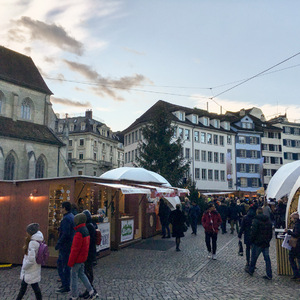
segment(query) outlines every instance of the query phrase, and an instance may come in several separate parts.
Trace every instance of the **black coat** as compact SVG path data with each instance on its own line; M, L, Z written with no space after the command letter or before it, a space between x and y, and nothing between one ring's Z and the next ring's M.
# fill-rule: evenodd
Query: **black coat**
M289 230L288 233L290 235L293 237L298 238L297 244L296 248L292 248L292 250L290 251L294 252L296 257L299 258L300 258L300 219L298 219L295 224L294 227L293 231Z
M239 219L240 213L240 209L238 205L234 203L231 203L229 207L229 216L230 220L235 220L235 221Z
M247 214L247 215L243 217L241 224L241 227L238 236L240 239L242 236L243 233L244 235L244 244L249 245L251 244L251 227L253 219L255 216L255 211L252 209L250 209Z
M180 209L177 209L171 212L169 220L172 225L172 236L175 237L184 237L184 231L185 217L183 213Z
M166 202L160 202L159 209L159 214L158 214L160 218L160 221L162 225L166 225L166 227L169 223L169 218L171 210L170 209L165 203Z
M259 247L263 248L267 248L270 246L270 242L272 238L272 225L270 220L267 216L262 214L259 214L254 217L252 224L251 231L251 243Z
M223 222L227 220L229 213L229 209L227 205L223 204L222 204L217 208L219 209L217 209L219 213L221 216Z

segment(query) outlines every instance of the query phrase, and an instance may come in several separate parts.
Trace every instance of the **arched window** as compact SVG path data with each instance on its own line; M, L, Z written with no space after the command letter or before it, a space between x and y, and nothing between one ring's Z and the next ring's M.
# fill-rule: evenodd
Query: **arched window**
M30 99L26 99L22 102L21 111L21 118L24 119L29 120L31 119L31 115L32 111L31 112L32 107Z
M4 180L12 180L14 179L15 163L15 159L13 155L13 154L10 153L7 157L5 161L4 172Z
M43 157L40 156L37 161L36 163L36 167L35 178L44 178L45 176L45 162L43 158Z

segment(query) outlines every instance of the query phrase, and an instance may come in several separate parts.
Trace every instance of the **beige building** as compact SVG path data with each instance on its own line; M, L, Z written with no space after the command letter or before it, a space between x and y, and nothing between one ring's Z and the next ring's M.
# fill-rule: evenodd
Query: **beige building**
M57 129L57 134L67 145L68 149L67 151L68 155L67 159L73 176L74 175L99 176L109 170L124 166L124 158L123 160L124 150L123 145L118 135L113 133L109 127L103 123L94 119L93 118L91 109L84 114L86 115L82 117L67 117L58 119Z
M71 174L66 163L66 151L63 143L53 132L56 118L50 102L50 96L52 93L47 86L31 58L3 47L0 47L0 179L9 180L14 180L38 178L66 176Z

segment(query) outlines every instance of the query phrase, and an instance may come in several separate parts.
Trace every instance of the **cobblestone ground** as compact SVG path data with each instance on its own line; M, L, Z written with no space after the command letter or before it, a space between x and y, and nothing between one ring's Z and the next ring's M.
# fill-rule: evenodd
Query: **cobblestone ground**
M261 277L265 275L265 265L262 255L258 259L256 272L252 277L244 272L245 257L238 256L237 238L236 234L232 235L228 233L224 235L218 234L218 241L217 260L208 260L204 239L203 228L199 226L197 236L191 235L190 228L181 242L181 252L175 252L175 246L166 251L147 250L137 249L129 247L117 252L113 252L108 256L99 260L94 272L95 276L94 284L100 295L100 299L186 299L270 299L275 300L300 299L300 282L292 282L289 276L278 276L276 263L275 242L273 238L270 251L273 273L273 281L267 281ZM7 270L0 270L0 299L15 299L20 285L19 275L20 271L20 266ZM42 277L41 288L43 295L43 299L68 299L68 295L56 295L55 290L58 286L57 280L58 276L55 268L42 268ZM29 286L25 299L34 299L34 295ZM160 239L159 235L153 239Z

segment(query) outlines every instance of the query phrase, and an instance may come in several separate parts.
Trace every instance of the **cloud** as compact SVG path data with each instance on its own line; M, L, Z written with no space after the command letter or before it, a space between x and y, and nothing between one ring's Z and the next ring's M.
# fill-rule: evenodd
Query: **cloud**
M72 100L65 98L50 97L52 98L50 99L52 103L65 105L75 107L91 107L91 103L87 101L87 102L82 103L82 102Z
M128 91L132 88L141 85L145 81L150 81L146 77L140 74L136 74L132 76L125 76L118 79L114 79L102 77L101 75L90 66L72 61L64 60L67 65L72 71L77 72L86 78L92 81L91 86L92 84L91 90L96 94L102 96L107 95L117 101L122 101L125 99L118 95L115 90L116 89Z
M137 55L145 55L145 53L143 52L136 51L136 50L125 47L123 47L124 50L128 52L133 53Z
M220 106L222 106L222 112L231 111L236 112L242 109L242 108L247 109L254 107L260 108L264 114L267 120L272 118L278 115L284 115L287 111L287 116L290 122L294 122L295 121L299 122L300 110L300 105L289 104L287 103L284 105L280 105L270 103L266 103L262 105L253 101L254 102L242 101L236 101L227 99L223 99L219 98L213 99L220 105L218 105L207 97L200 95L192 95L192 98L198 98L198 100L195 100L195 107L202 109L206 109L207 101L210 112L220 113Z
M26 27L30 32L30 36L32 40L38 40L45 41L58 47L65 51L67 51L78 55L82 55L84 51L83 44L74 38L69 35L63 27L55 24L48 24L42 21L34 20L27 16L23 16L18 20L12 22L18 27L18 29L14 28L9 31L9 37L11 40L20 42L24 39L24 35L20 35L20 27Z

